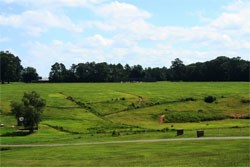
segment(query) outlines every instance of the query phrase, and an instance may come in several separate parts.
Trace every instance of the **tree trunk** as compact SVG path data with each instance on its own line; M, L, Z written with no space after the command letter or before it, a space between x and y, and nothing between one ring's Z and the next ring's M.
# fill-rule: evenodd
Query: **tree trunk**
M34 131L34 127L30 127L29 132L31 135Z
M21 126L22 124L22 122L18 120L17 121L17 126Z

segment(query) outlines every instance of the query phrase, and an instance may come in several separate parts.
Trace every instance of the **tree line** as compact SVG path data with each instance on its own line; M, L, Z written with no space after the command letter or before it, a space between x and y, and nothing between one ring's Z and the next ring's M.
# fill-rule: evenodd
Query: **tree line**
M73 64L70 69L66 69L65 65L61 63L56 63L52 65L49 77L50 82L100 82L143 81L147 82L160 81L249 81L250 61L243 60L239 57L233 58L229 58L224 56L220 56L213 60L202 63L196 63L185 66L182 61L178 58L173 61L171 66L169 69L165 67L159 68L160 67L152 68L144 68L140 65L129 66L128 63L124 66L120 64L108 64L105 62L101 63L89 62L85 63Z
M121 64L109 64L105 62L99 63L91 62L72 64L68 70L63 63L59 63L57 62L52 65L49 75L49 81L52 82L111 82L142 81L146 82L161 81L249 81L250 61L241 59L240 57L229 58L224 56L220 56L213 60L204 62L199 62L187 65L186 65L178 58L172 61L169 68L166 67L144 68L140 65L135 65L131 66L127 64L124 66ZM15 81L31 82L39 79L38 75L34 67L30 67L22 68L21 61L18 57L7 51L0 51L1 71L1 83Z
M29 67L23 68L22 64L21 66L21 61L18 56L16 56L8 51L0 51L0 56L1 74L1 83L3 84L6 82L16 82L21 81L26 82L30 82L34 80L38 80L39 78L38 74L35 68L33 67Z

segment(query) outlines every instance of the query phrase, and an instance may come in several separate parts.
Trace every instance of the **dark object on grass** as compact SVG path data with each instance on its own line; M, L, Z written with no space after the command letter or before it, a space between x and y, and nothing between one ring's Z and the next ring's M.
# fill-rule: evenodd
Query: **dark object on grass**
M250 104L250 100L244 99L242 99L241 102L245 104Z
M181 99L181 101L195 101L197 100L191 97L189 97Z
M178 129L177 132L177 136L183 135L184 134L184 130L182 129Z
M112 136L116 136L114 137L120 136L120 133L115 131L115 129L112 133Z
M203 137L204 135L204 131L202 130L197 130L197 137Z
M216 97L210 96L208 96L204 98L204 101L208 103L212 103L212 102L216 101Z

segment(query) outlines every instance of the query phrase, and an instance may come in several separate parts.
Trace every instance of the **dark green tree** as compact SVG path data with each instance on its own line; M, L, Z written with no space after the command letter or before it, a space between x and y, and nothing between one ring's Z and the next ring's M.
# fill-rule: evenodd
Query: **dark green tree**
M144 71L141 65L136 65L131 68L130 76L129 76L131 80L136 81L142 81L144 77Z
M24 68L21 73L21 79L23 82L30 83L32 81L36 81L40 78L39 77L35 68L31 67L26 67L28 68Z
M177 81L184 80L185 78L185 73L186 71L185 66L182 61L178 58L176 58L173 62L172 60L172 64L170 68L171 74L170 76L172 80Z
M49 76L49 80L52 82L65 82L68 77L67 74L68 76L68 72L64 64L56 62L55 64L51 66L51 70Z
M1 83L4 84L7 80L8 84L10 81L18 81L20 80L20 76L22 68L21 63L20 65L21 60L13 54L8 51L4 52L5 51L0 51L0 57L1 75Z
M12 114L14 114L17 121L17 125L19 126L22 125L32 133L33 133L34 129L38 129L38 125L41 120L41 115L43 110L46 105L46 101L43 99L39 97L41 96L34 91L33 91L29 93L27 93L25 92L22 99L22 103L12 102L11 107Z

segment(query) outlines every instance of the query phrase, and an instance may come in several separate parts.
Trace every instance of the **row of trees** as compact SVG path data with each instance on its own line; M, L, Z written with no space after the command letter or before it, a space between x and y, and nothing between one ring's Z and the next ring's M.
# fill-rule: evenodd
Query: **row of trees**
M169 68L164 67L160 68L159 67L153 68L144 68L140 65L129 66L128 63L124 66L120 64L107 64L106 62L100 63L91 62L74 64L68 70L64 64L56 62L56 63L52 65L49 75L49 81L52 82L109 82L132 81L207 81L249 81L250 62L246 60L242 60L240 57L232 58L221 56L213 60L201 63L200 62L188 65L184 65L182 61L178 58L174 60ZM22 68L21 61L18 57L7 51L0 51L1 75L1 82L19 81L30 82L38 80L39 78L35 68L31 67Z
M250 67L250 61L248 61L244 60L239 57L233 58L229 58L224 56L220 56L213 60L202 63L199 62L185 66L181 60L177 59L176 60L172 62L172 65L168 72L168 80L175 81L181 81L179 80L188 81L249 81Z
M52 66L51 71L49 75L49 80L52 82L108 82L129 81L161 81L166 80L167 68L163 67L164 68L147 68L145 69L140 65L131 66L127 65L123 66L120 64L108 64L104 62L102 63L89 62L85 63L80 63L76 65L74 63L68 71L63 63L56 63Z
M202 63L198 63L192 64L185 66L181 60L177 58L172 63L171 67L168 70L166 67L158 68L144 68L140 65L131 66L127 65L123 66L120 64L113 64L89 62L85 63L73 64L70 69L66 69L65 65L61 63L56 63L52 65L49 77L50 82L106 82L129 81L167 81L165 80L174 81L249 81L250 61L243 60L239 57L235 58L230 58L222 56L213 60Z
M0 51L0 56L1 74L1 82L3 85L6 81L7 82L9 83L10 81L14 82L17 81L30 82L34 80L38 80L39 78L35 68L31 67L22 68L24 67L21 64L21 60L16 56L8 51L4 52L5 51Z

